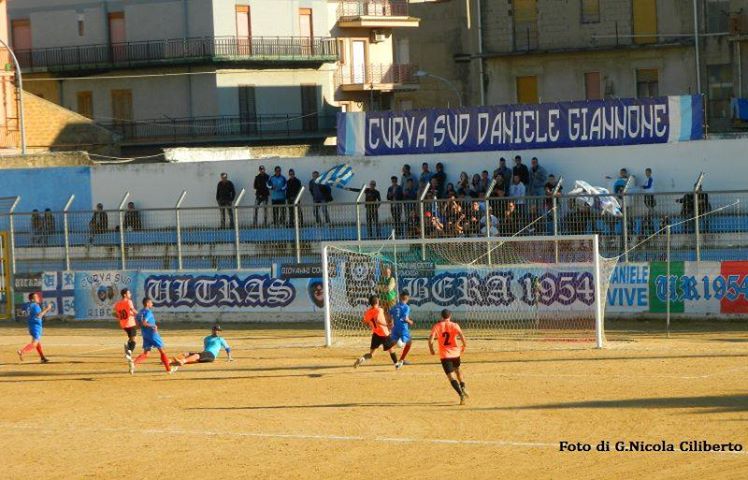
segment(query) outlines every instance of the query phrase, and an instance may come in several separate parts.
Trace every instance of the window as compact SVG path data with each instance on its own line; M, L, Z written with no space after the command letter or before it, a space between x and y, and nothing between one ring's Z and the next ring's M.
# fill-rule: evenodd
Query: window
M301 8L299 11L299 35L301 38L302 53L307 56L312 54L313 41L312 43L313 35L313 28L312 9L308 8Z
M633 0L633 3L634 43L641 44L655 43L657 40L657 18L656 1L652 0Z
M659 96L658 75L658 69L638 69L636 73L637 97L641 98L644 97L654 97Z
M30 21L26 18L21 20L13 20L11 23L11 33L13 46L14 50L29 50L32 48L31 27Z
M252 36L250 8L246 5L236 5L236 20L237 42L237 54L242 55L251 55L252 46L251 37Z
M256 94L254 86L244 85L240 85L238 88L238 92L240 124L240 129L243 134L252 134L257 133L258 130L256 104Z
M596 23L600 22L600 4L599 0L581 0L581 19L582 23Z
M91 91L83 91L77 93L77 112L80 114L89 118L93 118L93 100Z
M338 39L337 43L338 47L338 51L339 61L341 65L345 65L347 62L347 58L346 43L344 39Z
M730 15L730 0L707 0L706 7L706 29L707 33L722 33L728 31L728 27Z
M78 14L78 20L77 24L78 28L78 35L82 38L85 34L85 18L83 14Z
M396 64L410 64L410 46L408 38L401 38L397 40L396 47Z
M601 82L601 77L600 72L588 72L584 74L585 84L585 98L588 100L598 100L602 99Z
M536 49L538 45L538 27L537 22L538 18L537 5L537 0L512 0L513 10L512 10L514 33L514 49L519 51Z
M733 73L732 64L722 64L718 65L707 65L708 95L708 110L710 118L729 118L729 113L730 100L733 95Z
M402 111L408 111L413 109L413 101L411 100L400 100L399 103L399 110Z
M304 132L313 132L318 130L318 92L321 88L316 85L301 85L301 108L303 120L302 121L302 127Z
M517 102L521 104L534 104L539 103L537 80L537 76L520 76L516 78Z

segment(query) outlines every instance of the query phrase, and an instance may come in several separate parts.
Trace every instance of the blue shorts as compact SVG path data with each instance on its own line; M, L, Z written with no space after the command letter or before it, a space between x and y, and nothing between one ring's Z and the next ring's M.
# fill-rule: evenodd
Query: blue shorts
M29 323L28 326L28 331L32 338L37 341L41 339L43 333L43 329L42 324L34 323Z
M392 331L390 337L395 341L401 340L403 343L407 343L411 341L411 336L410 332L408 328L399 328L395 327Z
M164 343L158 332L154 332L150 334L143 334L143 350L148 351L154 348L164 348Z

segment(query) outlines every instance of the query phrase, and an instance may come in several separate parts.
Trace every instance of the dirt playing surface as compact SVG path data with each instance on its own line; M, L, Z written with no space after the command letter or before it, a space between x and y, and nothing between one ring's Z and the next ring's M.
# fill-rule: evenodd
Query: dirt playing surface
M213 364L189 365L169 377L154 356L131 377L121 351L125 335L113 327L50 324L45 330L44 347L53 364L40 365L34 351L20 364L14 351L28 341L23 324L6 323L0 327L0 479L146 478L170 479L235 478L429 478L555 478L691 478L748 479L748 329L744 323L721 323L719 329L680 325L669 339L640 322L630 331L608 329L609 346L606 350L581 349L486 351L469 347L462 359L471 399L462 407L423 340L417 340L410 357L413 364L397 372L382 353L356 371L350 365L368 347L366 338L356 347L322 349L322 330L225 325L224 335L234 349L236 361L228 364L224 354ZM208 328L167 324L160 329L170 355L199 348ZM617 441L667 442L675 445L676 452L595 452L600 440L609 440L613 451ZM740 453L688 453L679 451L679 442L689 440L743 444ZM559 441L591 443L592 452L559 452Z

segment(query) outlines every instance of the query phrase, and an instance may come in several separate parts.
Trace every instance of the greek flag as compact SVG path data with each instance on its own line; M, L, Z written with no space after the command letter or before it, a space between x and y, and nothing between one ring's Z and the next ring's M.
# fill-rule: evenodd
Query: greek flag
M348 164L341 164L332 168L318 177L315 182L322 185L334 186L341 188L345 187L354 176L353 168Z

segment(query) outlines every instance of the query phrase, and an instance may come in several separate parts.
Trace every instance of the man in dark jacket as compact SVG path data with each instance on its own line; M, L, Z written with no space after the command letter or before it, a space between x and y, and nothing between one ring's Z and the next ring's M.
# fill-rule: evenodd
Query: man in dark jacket
M107 232L108 228L108 216L107 212L103 209L103 204L98 203L95 210L89 223L89 228L90 232L89 243L93 244L94 236L100 234Z
M391 215L394 225L397 238L402 238L403 236L402 212L403 206L402 202L404 198L402 189L398 183L398 178L395 176L391 176L391 184L387 191L386 199L390 202Z
M376 182L372 180L369 185L365 190L364 197L366 204L366 210L367 230L369 238L377 238L380 236L379 216L378 211L381 201L381 197L380 193L376 188ZM376 232L376 237L374 235Z
M288 227L294 227L295 218L294 213L295 207L294 203L298 195L302 189L302 183L295 175L294 169L289 169L288 172L289 177L287 178L286 193L288 206ZM301 208L299 208L299 226L303 226L303 212Z
M432 177L432 179L436 180L436 185L435 185L438 197L440 199L445 197L445 193L447 182L447 176L444 170L444 166L441 162L436 164L436 172Z
M319 172L315 170L312 174L312 178L309 182L309 189L313 199L314 204L314 214L316 222L318 225L323 223L320 216L320 210L322 210L326 223L330 224L329 212L326 203L332 200L331 190L329 186L318 184L316 181L319 176Z
M516 155L514 159L515 161L515 165L513 168L513 176L519 176L521 182L526 186L527 188L530 180L530 176L528 167L522 163L522 159L520 155Z
M258 223L258 213L261 205L264 205L263 211L264 225L268 226L268 204L270 192L267 186L269 179L269 175L266 173L264 165L259 166L259 171L254 180L254 187L256 199L255 201L254 218L253 225L256 227Z
M221 214L221 228L226 228L225 217L228 212L230 228L234 228L234 221L232 205L236 195L235 189L233 184L230 180L229 182L227 173L223 172L220 176L220 180L217 185L216 200L219 206Z

